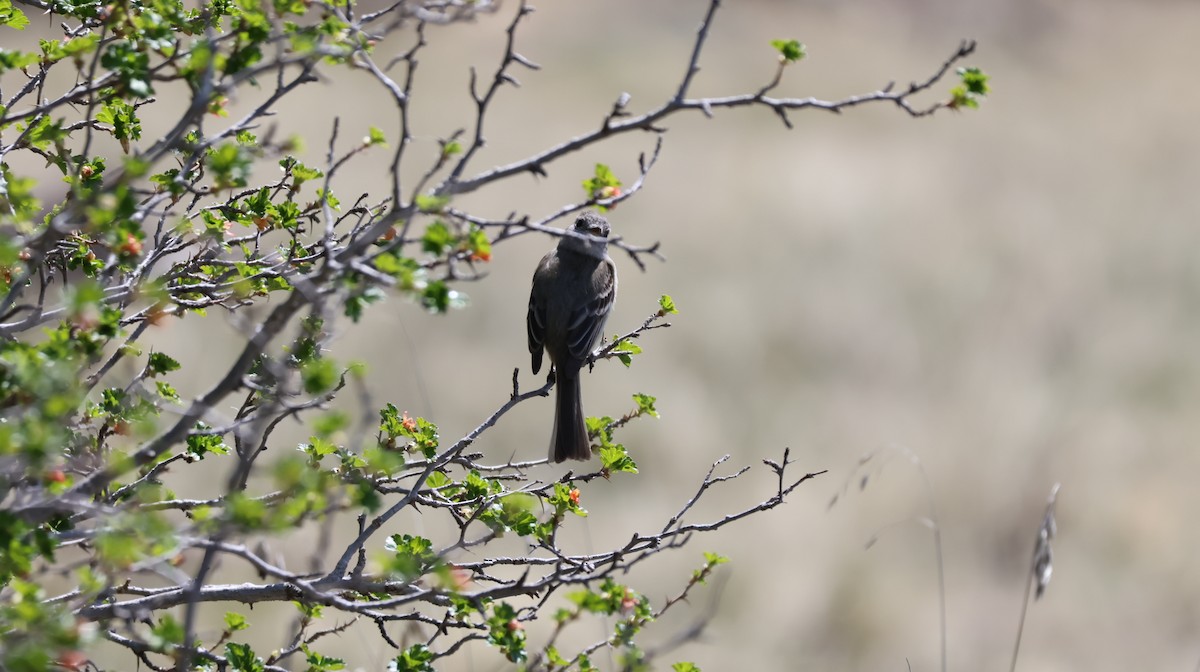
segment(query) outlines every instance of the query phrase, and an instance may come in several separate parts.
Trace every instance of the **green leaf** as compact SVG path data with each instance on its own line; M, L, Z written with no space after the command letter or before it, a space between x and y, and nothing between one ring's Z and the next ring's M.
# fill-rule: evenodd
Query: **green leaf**
M638 393L634 393L633 399L637 405L639 414L649 415L656 418L660 417L655 408L656 397L649 395Z
M502 491L502 487L499 481L490 481L482 477L477 470L472 470L463 481L465 499L470 500L481 499L489 495Z
M433 551L431 541L422 537L405 534L395 534L385 539L385 549L394 554L389 563L388 569L405 580L414 580L427 572L436 564L437 556Z
M287 156L279 161L280 167L292 176L292 190L298 189L304 182L325 176L323 172L317 169L306 166L291 156Z
M562 657L555 646L547 646L545 653L547 661L552 665L565 668L571 663Z
M780 54L781 60L786 63L792 63L803 59L806 55L806 46L794 39L788 40L777 39L769 42Z
M423 644L416 644L406 650L393 660L393 664L389 667L396 672L434 672L434 668L430 663L434 657L433 653Z
M49 560L53 560L53 547L39 543L39 536L45 534L44 530L35 530L15 515L5 510L0 510L0 584L7 585L14 575L26 575L30 573L34 562L40 555L47 555Z
M609 416L585 417L585 422L589 435L598 437L603 445L611 442L611 425L615 422L613 418Z
M643 353L642 348L628 338L617 343L612 352L626 367L631 366L632 356Z
M567 598L581 609L588 612L605 615L611 615L632 610L634 616L649 618L652 614L648 599L638 593L627 586L616 582L610 578L605 578L596 590L583 590L568 594Z
M424 251L434 255L439 256L447 249L454 244L454 236L445 223L440 220L436 220L427 227L422 239L422 248Z
M435 424L423 418L410 418L406 412L402 416L393 404L389 404L379 412L381 417L380 431L390 439L394 439L398 437L406 437L413 440L412 446L423 454L427 459L431 459L436 453L439 442L438 428Z
M201 458L210 453L223 455L229 453L229 448L224 442L221 435L203 433L212 428L203 423L197 423L193 434L189 435L186 440L187 452Z
M438 213L442 211L449 202L449 197L421 194L416 197L415 203L420 211L424 213Z
M523 663L526 658L524 627L518 619L518 613L512 606L503 602L494 605L492 616L487 619L487 624L489 629L488 642L501 650L509 661L515 663Z
M560 482L555 484L554 493L547 502L554 508L555 517L559 517L567 511L581 517L587 517L588 513L586 509L582 508L579 503L581 495L580 490L572 484L565 484Z
M304 391L309 394L319 394L331 390L338 382L340 377L338 369L335 363L328 359L321 358L308 361L301 365L301 377Z
M681 662L673 663L672 668L673 672L701 672L701 668L690 662Z
M407 428L403 425L405 420L409 420L406 412L402 418L398 409L394 404L389 403L379 412L381 418L380 431L385 433L392 438L403 435Z
M473 224L467 236L467 247L470 252L470 259L473 261L482 261L486 262L491 260L491 244L485 232Z
M235 493L227 499L227 512L231 520L246 529L259 529L263 527L268 513L266 505L263 500L250 498L241 493Z
M524 537L535 533L539 519L532 513L533 505L536 500L533 496L522 493L513 493L503 498L498 508L493 508L489 513L493 514L487 518L501 529L497 531L511 530L518 535Z
M0 0L0 26L6 26L18 30L22 30L30 23L28 17L19 9L13 6L11 0Z
M213 174L216 189L242 188L247 185L253 163L253 155L250 149L234 142L228 142L209 150L207 162Z
M444 313L448 311L452 304L452 300L457 293L450 289L444 281L438 280L429 283L422 292L421 297L421 301L423 306L430 311L436 313Z
M331 436L335 433L346 428L350 425L350 419L344 412L335 410L326 413L314 419L312 423L313 431L317 437L326 438Z
M975 109L979 107L981 98L986 97L990 91L990 87L988 83L989 77L978 68L959 68L957 71L961 84L951 89L951 99L946 105L952 109L970 108Z
M381 146L386 148L387 144L386 139L383 133L379 128L373 126L369 128L368 135L364 140L364 145L369 146Z
M296 606L305 620L313 620L321 617L323 609L321 605L315 604L304 603L297 601L291 602Z
M19 69L28 67L37 63L39 59L38 54L30 52L10 51L11 50L0 49L0 72L10 69ZM11 7L10 0L0 0L0 7L4 7L4 3L9 2ZM4 106L0 106L0 117L3 117L5 110ZM2 10L0 10L0 16L2 16Z
M385 294L382 289L373 285L364 288L360 291L347 297L344 307L344 314L356 323L360 321L367 306L380 301L385 298Z
M106 102L96 114L97 121L111 126L113 135L116 139L124 142L123 147L128 151L127 141L141 139L141 124L134 106L116 97Z
M665 295L660 296L659 302L661 315L673 314L677 314L678 312L676 305L671 296L663 294Z
M169 612L162 615L159 621L151 627L151 635L147 643L156 651L166 651L172 646L184 643L184 628Z
M593 177L583 181L582 185L590 200L596 201L614 198L620 195L622 183L607 165L600 163L595 164ZM597 209L603 212L608 210L604 205L598 205Z
M634 474L638 473L637 465L629 455L623 445L619 444L609 444L601 447L600 455L604 469L611 473L625 472Z
M120 40L109 44L101 58L100 64L114 73L125 89L129 93L141 98L152 96L154 91L150 83L149 55L143 51L146 47L132 40Z
M990 88L988 84L989 76L984 73L978 68L972 67L966 68L958 68L957 73L969 93L984 96L990 92Z
M62 127L62 120L53 119L47 115L41 115L25 127L24 136L24 143L38 149L47 150L54 144L66 138L67 134Z
M251 648L248 644L228 643L227 642L225 652L228 663L231 668L239 672L264 672L265 666L261 658L257 657Z
M340 670L345 669L345 663L342 659L325 656L314 651L306 644L301 644L301 650L306 656L306 661L309 665L307 672L323 672Z
M152 352L149 356L147 367L147 374L152 378L158 375L180 369L181 367L180 363L176 360L164 353L158 352Z
M163 398L177 403L181 401L178 393L173 386L163 381L156 381L155 384L157 393Z
M704 584L715 567L728 562L728 558L715 553L704 551L705 565L699 569L693 571L693 581Z
M245 616L236 612L226 612L224 618L226 632L234 632L243 630L249 627Z
M376 269L391 276L396 279L397 288L406 291L412 291L417 285L418 277L422 271L418 262L414 259L397 257L394 253L384 252L377 257L374 262Z
M337 453L338 447L334 444L322 438L312 436L312 440L307 444L303 444L302 448L309 456L314 463L319 463L323 457Z

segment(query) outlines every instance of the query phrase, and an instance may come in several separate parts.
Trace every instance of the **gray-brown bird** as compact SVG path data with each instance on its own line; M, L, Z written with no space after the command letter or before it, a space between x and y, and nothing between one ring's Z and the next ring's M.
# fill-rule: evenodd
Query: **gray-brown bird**
M567 460L588 460L592 455L582 407L579 373L600 337L615 300L617 289L616 267L607 253L608 222L595 212L584 212L578 216L570 232L561 238L556 248L543 257L534 273L527 316L528 345L532 358L532 371L537 374L541 368L543 349L549 356L556 380L556 411L549 452L550 459L557 463Z

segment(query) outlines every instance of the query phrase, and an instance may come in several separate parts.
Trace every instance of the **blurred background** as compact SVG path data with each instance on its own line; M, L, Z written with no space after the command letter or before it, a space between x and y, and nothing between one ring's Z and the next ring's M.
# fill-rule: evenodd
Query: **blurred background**
M717 15L691 94L715 96L755 91L775 73L774 38L799 38L810 57L787 70L777 95L834 99L929 77L965 37L981 43L968 62L992 75L993 93L980 110L913 120L894 106L793 114L791 132L766 108L670 117L663 152L641 193L609 214L615 231L636 245L661 241L667 264L651 260L644 274L622 253L620 296L608 330L626 332L655 310L659 294L672 294L681 310L670 329L649 333L632 368L607 362L583 381L587 413L616 416L632 409L631 393L656 394L662 419L637 421L620 434L642 471L583 489L589 519L570 522L569 551L599 550L657 528L688 499L713 461L730 453L722 473L751 464L748 474L716 491L689 516L699 523L771 496L775 478L760 462L790 448L796 472L829 470L797 490L785 505L658 557L627 579L657 602L678 592L708 549L730 557L720 577L644 635L644 645L660 643L715 608L705 635L663 660L692 660L705 670L930 670L939 662L938 576L930 531L914 521L936 509L943 542L950 667L1005 670L1011 654L1035 535L1050 487L1061 481L1053 582L1028 615L1019 667L1024 670L1193 670L1200 659L1200 412L1200 225L1200 93L1192 83L1200 54L1200 3L1186 0L828 0L803 2L727 1ZM630 112L650 110L675 93L706 1L543 2L518 33L519 52L543 66L498 95L475 171L514 161L596 127L622 91L631 94ZM532 269L553 241L528 235L495 248L486 280L463 287L471 307L439 318L394 297L338 337L337 356L368 361L374 400L434 419L447 443L469 431L508 397L514 366L531 387L523 321ZM438 140L471 123L467 68L494 70L515 2L473 24L429 29L414 102L414 159L433 158ZM543 215L584 196L580 184L601 161L629 184L654 137L637 133L550 164L546 179L523 176L455 202L481 216ZM323 86L302 88L278 117L281 130L306 136L310 164L322 164L332 117L340 116L343 138L358 138L373 124L396 138L395 112L385 91L366 77L337 70ZM551 423L552 401L535 399L509 415L476 446L496 462L544 456ZM241 341L238 327L218 315L163 330L175 348L205 347L215 359ZM347 657L352 668L382 669L392 654L369 626L324 643L323 653ZM359 192L387 193L387 155L351 163L337 188L344 203ZM498 670L496 655L475 651L445 669ZM859 460L873 452L868 487L858 488ZM380 62L409 47L404 38L381 45ZM415 515L396 523L398 533L434 524ZM583 626L578 643L602 638L606 625ZM917 103L946 96L952 79ZM919 456L922 473L899 450Z

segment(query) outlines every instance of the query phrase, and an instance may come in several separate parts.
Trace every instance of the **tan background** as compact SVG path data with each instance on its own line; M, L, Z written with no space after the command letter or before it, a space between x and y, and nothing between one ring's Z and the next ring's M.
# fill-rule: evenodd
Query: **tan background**
M633 391L659 395L662 420L637 422L621 435L643 472L584 489L592 516L565 541L574 550L600 549L661 526L721 454L753 470L696 511L702 521L770 496L773 480L759 461L790 446L799 470L830 470L779 508L659 558L629 580L658 601L677 591L707 549L732 558L716 617L703 638L667 658L693 660L706 670L930 670L938 664L938 599L931 535L917 524L889 528L870 551L863 544L890 524L924 515L930 505L917 470L893 456L869 487L826 509L865 453L899 445L920 455L943 526L951 668L1005 670L1012 647L1028 558L1047 491L1062 482L1054 582L1030 612L1021 670L1191 670L1200 658L1199 414L1200 230L1197 226L1200 4L1186 1L845 0L838 2L727 2L718 15L692 94L719 95L752 91L773 74L772 38L795 37L808 44L810 59L788 71L780 94L834 98L927 77L965 36L981 40L972 62L993 76L994 94L980 111L915 120L884 104L836 116L816 111L792 115L797 128L788 133L767 110L720 111L712 121L695 114L670 119L664 154L642 193L611 214L615 230L635 243L661 242L669 261L642 272L621 256L621 294L610 329L629 330L654 309L659 293L673 294L682 311L672 328L646 337L646 354L630 369L604 364L584 381L587 412L616 415L628 410ZM476 170L514 160L594 127L622 90L632 93L632 112L656 106L677 87L705 1L608 0L604 2L544 2L519 34L520 51L545 67L500 94ZM549 241L529 235L497 248L486 281L465 287L472 308L439 318L395 298L372 311L366 325L339 338L339 356L368 360L376 399L437 420L447 441L461 436L505 400L514 366L530 385L523 322L530 273ZM512 3L474 25L432 30L419 75L413 158L467 122L466 67L493 68ZM546 180L525 177L462 201L479 215L543 214L583 195L578 183L601 161L629 181L653 138L637 134L552 164ZM300 93L280 117L281 127L306 134L311 162L320 162L332 114L341 116L343 138L356 138L374 123L395 139L395 118L384 92L361 75L336 74L337 81ZM539 399L518 409L478 445L491 457L532 459L544 453L552 405ZM369 627L320 647L364 669L381 669L391 654ZM216 357L238 332L214 316L203 329L180 324L167 334L177 347L206 347ZM386 192L383 154L360 161L339 186L344 203L360 191ZM647 633L645 644L660 642L707 608L711 588ZM475 650L447 669L498 670L495 654ZM393 531L429 532L439 522L411 517ZM265 626L263 646L279 645L261 608L250 619ZM603 636L603 626L591 625L577 641ZM380 60L407 44L384 44Z

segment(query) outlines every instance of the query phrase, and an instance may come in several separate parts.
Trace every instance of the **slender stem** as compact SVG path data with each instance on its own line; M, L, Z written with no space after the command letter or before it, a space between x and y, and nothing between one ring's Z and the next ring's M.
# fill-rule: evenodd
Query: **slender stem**
M1029 603L1032 589L1033 577L1026 574L1026 586L1019 619L1017 632L1014 645L1010 668L1010 672L1015 672Z

